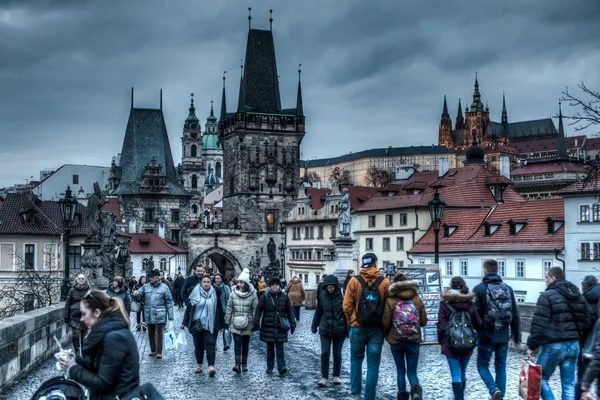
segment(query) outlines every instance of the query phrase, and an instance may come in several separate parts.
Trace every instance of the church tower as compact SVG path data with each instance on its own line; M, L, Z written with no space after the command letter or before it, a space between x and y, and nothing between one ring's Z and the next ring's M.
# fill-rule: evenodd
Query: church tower
M206 121L204 133L202 140L202 157L204 161L205 168L203 176L203 182L208 176L207 171L212 170L216 177L221 181L223 180L223 148L218 136L218 121L214 113L213 101L211 103L210 114Z
M194 99L193 98L194 94L192 93L188 116L184 123L182 139L182 173L185 189L189 191L193 196L190 205L191 218L194 219L200 210L201 201L200 197L202 181L202 177L204 173L204 163L202 157L202 139L200 123L195 113Z
M299 164L300 145L305 133L305 122L301 94L301 84L299 80L296 108L281 108L279 83L272 30L249 29L244 67L240 87L237 111L231 114L221 109L222 116L219 126L219 137L223 147L224 162L223 203L223 223L237 223L243 232L267 235L279 233L279 224L292 207L292 200L296 195L300 183ZM267 248L267 242L256 244Z
M462 147L466 148L470 147L473 142L477 142L484 148L490 141L485 139L486 130L490 124L489 109L482 104L478 81L476 74L474 87L473 100L469 110L465 112L465 132Z
M444 146L451 150L454 150L454 143L452 133L452 122L448 112L446 97L444 95L443 111L441 116L441 120L439 128L439 138L438 142L440 146Z

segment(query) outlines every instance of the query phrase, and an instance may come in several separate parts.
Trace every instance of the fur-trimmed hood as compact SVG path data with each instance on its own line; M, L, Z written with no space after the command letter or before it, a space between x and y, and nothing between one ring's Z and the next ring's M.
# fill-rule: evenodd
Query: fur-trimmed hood
M418 288L416 282L412 281L402 281L398 282L391 283L391 284L388 290L389 296L399 298L405 300L410 299L418 295Z
M475 297L475 293L471 292L467 294L455 293L454 293L447 290L443 292L441 296L443 301L452 302L473 302Z

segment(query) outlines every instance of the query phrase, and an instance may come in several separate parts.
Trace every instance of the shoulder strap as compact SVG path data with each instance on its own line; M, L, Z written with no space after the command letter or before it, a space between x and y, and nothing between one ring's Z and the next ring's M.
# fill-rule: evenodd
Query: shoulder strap
M446 305L449 310L454 313L454 312L458 312L457 311L453 306L451 306L449 302L445 302Z
M361 285L363 288L367 285L365 281L362 277L363 276L357 275L355 277Z
M376 280L373 285L375 288L379 288L378 287L384 279L384 277L380 275Z

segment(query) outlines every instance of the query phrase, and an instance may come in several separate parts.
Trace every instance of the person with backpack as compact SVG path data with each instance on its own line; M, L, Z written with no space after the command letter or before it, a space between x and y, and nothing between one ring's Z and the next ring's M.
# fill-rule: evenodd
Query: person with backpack
M371 252L363 255L360 273L349 281L343 301L343 310L350 327L351 359L350 382L351 394L356 397L360 396L362 389L362 368L366 349L367 365L367 371L364 395L365 400L375 400L381 357L381 353L384 339L383 330L383 308L390 284L389 280L382 276L377 268L377 256Z
M593 354L596 347L596 340L598 329L598 305L600 298L600 285L596 276L592 275L586 275L582 282L582 293L587 303L590 317L590 325L592 328L585 338L584 345L581 349L581 356L577 371L576 399L581 398L581 382L586 371L594 357ZM596 383L596 393L600 393L600 381Z
M346 318L343 311L343 297L338 279L333 275L328 275L323 282L322 289L317 292L318 301L316 310L313 317L312 324L312 332L317 334L317 328L320 334L321 352L321 379L318 383L319 387L326 387L329 377L329 363L331 348L333 346L333 384L336 385L342 384L340 379L342 360L342 348L348 332L348 328Z
M498 272L497 260L489 259L484 261L483 266L484 276L481 283L472 290L475 294L475 305L483 324L478 333L477 369L493 400L503 399L506 391L506 365L508 353L508 344L512 335L515 346L518 350L521 341L520 322L517 304L512 288L504 283ZM492 376L489 366L492 355L494 355L494 367L496 378Z
M561 267L551 267L546 274L547 290L540 294L531 323L530 335L527 342L528 357L532 357L534 351L541 347L536 363L542 367L542 376L541 395L543 399L555 399L548 381L558 366L560 370L562 399L575 399L575 389L576 383L575 372L580 352L580 342L586 335L590 327L590 318L587 303L575 285L565 279L565 273Z
M452 380L452 387L455 400L463 400L466 386L466 369L473 351L476 345L476 331L482 329L482 322L474 303L475 294L470 292L463 278L455 277L451 279L450 289L443 292L439 310L437 328L438 341L441 347L441 354L445 355L449 366Z
M396 274L392 280L383 312L383 331L390 346L397 370L398 400L421 400L423 396L417 373L417 369L419 358L420 344L422 340L421 327L427 324L427 315L424 304L419 296L416 282L408 280L404 274ZM406 384L405 375L407 375L411 388L410 393L406 391Z

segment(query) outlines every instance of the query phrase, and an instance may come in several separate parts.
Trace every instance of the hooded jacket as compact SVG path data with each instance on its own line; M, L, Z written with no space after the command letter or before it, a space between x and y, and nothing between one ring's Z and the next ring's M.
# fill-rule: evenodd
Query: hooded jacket
M232 291L227 304L225 318L225 324L229 326L231 333L243 336L251 336L255 313L258 306L258 298L255 290L252 285L248 285L250 290L247 292L240 291L236 286ZM246 320L247 322L246 328L242 329L236 329L233 323L234 319L242 321Z
M287 287L286 292L291 302L292 306L301 306L306 296L304 288L302 283L299 279L295 278L290 281Z
M148 324L167 324L167 319L171 320L174 319L173 299L170 291L167 285L159 281L157 285L153 285L152 283L147 283L138 290L138 298L142 299L144 306L144 310L145 322Z
M399 300L409 300L413 303L417 310L419 315L419 324L421 327L427 325L427 313L423 302L419 296L416 282L412 281L402 281L391 283L388 292L388 297L384 306L383 315L383 330L386 335L386 339L390 344L407 343L396 340L393 336L393 329L394 310ZM422 339L421 330L419 330L419 336L418 340L411 343L421 343Z
M567 280L559 280L550 284L538 299L535 311L532 320L530 334L527 343L529 349L534 350L543 345L548 343L579 340L583 340L591 327L588 305L576 286Z
M89 283L86 280L86 283L82 285L75 283L68 293L67 299L65 303L64 314L64 319L65 323L69 324L72 328L81 330L85 330L86 328L80 320L81 316L80 307L80 302L86 294L90 289Z
M588 305L588 309L590 317L590 322L592 327L594 325L598 317L598 303L600 300L600 284L596 284L583 292L583 295Z
M343 310L343 297L338 279L333 275L327 275L322 283L322 288L317 294L319 300L317 308L313 316L312 325L312 332L316 333L318 329L320 335L326 336L343 337L347 336L348 330L347 322ZM329 293L326 287L330 285L334 285L335 289L333 293Z
M362 286L356 277L353 277L348 283L344 297L343 307L346 318L351 327L359 327L361 326L357 320L356 315L360 298L362 291ZM373 285L376 279L381 275L379 270L374 266L361 268L360 275L365 281L367 285ZM390 284L389 280L384 278L378 288L383 308Z
M508 343L512 333L512 338L516 343L521 343L520 321L518 308L512 287L505 284L511 296L512 310L512 319L510 325L503 329L495 329L486 322L485 317L488 312L487 296L488 290L488 285L492 284L503 283L502 278L496 273L490 273L485 275L481 283L477 285L472 289L476 296L475 304L482 322L482 329L478 332L479 336L479 342L484 344L495 343Z
M440 304L437 327L438 341L441 346L441 354L454 358L463 357L470 357L472 352L466 353L462 353L459 355L453 353L451 348L447 341L447 327L449 323L451 312L449 308L445 305L448 303L458 311L464 311L468 312L474 329L478 331L482 329L482 322L474 303L475 294L473 292L466 294L456 293L448 291L442 292L442 301Z
M123 397L127 393L139 386L139 355L136 342L128 325L119 312L106 315L91 328L82 349L82 356L76 356L76 364L71 367L68 372L68 376L89 389L91 393L90 400L114 400L116 395Z
M293 311L293 309L288 296L280 290L276 293L271 292L268 288L260 298L254 319L254 328L260 327L260 340L264 342L277 342L282 343L288 341L288 332L280 328L279 317L286 318L289 322L291 327L295 329L296 321Z
M131 312L131 295L130 295L128 286L126 286L122 289L117 292L114 291L114 287L112 282L108 288L106 292L106 294L110 297L116 297L122 300L124 304L126 310L128 314Z

